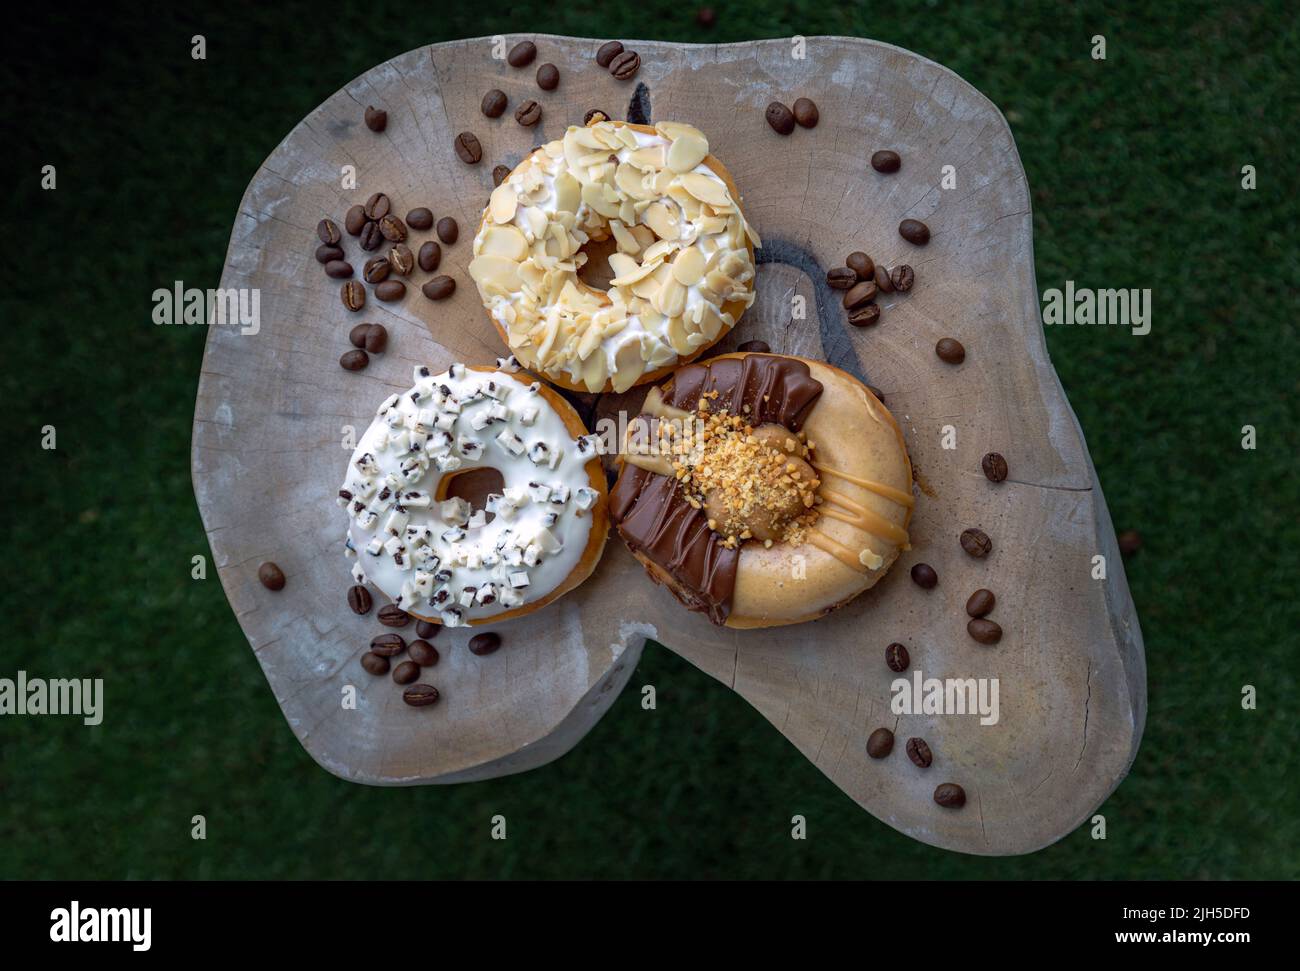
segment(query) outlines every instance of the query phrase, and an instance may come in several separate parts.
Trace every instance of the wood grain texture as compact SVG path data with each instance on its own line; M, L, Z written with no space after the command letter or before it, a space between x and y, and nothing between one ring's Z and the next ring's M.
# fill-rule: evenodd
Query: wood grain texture
M249 185L235 223L221 286L261 288L261 332L211 327L196 406L192 476L220 579L293 730L318 762L343 777L379 785L466 781L531 768L561 755L593 726L629 677L646 637L653 637L742 695L859 805L900 831L937 846L978 854L1026 853L1059 839L1088 817L1122 779L1137 751L1146 711L1143 645L1108 513L1080 430L1049 361L1038 315L1027 184L1009 129L994 105L949 70L901 49L853 38L808 38L806 59L792 59L788 40L705 47L633 42L644 62L635 83L618 83L592 62L600 41L539 36L539 59L561 67L559 91L538 92L531 69L516 71L493 59L488 38L419 48L366 72L307 117L270 156ZM638 113L697 124L737 180L747 215L763 237L755 305L718 351L758 337L782 352L822 358L876 385L902 426L923 484L912 526L913 549L877 587L834 615L796 628L739 632L711 627L652 584L616 538L589 583L541 612L500 626L507 647L484 659L467 654L465 631L444 632L436 642L444 659L431 673L445 700L430 710L406 709L394 684L362 674L357 659L379 626L346 610L347 566L341 554L344 515L332 501L347 459L340 426L363 430L384 395L408 386L413 364L489 363L504 351L469 280L470 232L490 191L493 164L511 165L595 106L624 118L635 93ZM453 299L430 304L413 285L405 300L349 315L314 260L314 225L380 189L390 192L399 213L421 204L461 222L462 241L445 249L442 269L459 282ZM884 647L898 639L926 677L999 678L1001 718L991 727L968 715L893 715ZM851 333L823 271L857 248L884 264L911 263L918 279L911 294L883 296L880 326ZM349 327L364 319L386 324L391 349L358 375L337 367ZM984 648L965 634L964 600L979 586L995 590L1002 643ZM762 120L768 100L815 97L822 123L781 139ZM636 408L641 390L580 400L592 419ZM995 551L983 561L966 557L956 539L971 524L989 532ZM893 756L877 762L865 757L866 736L883 724L899 735ZM476 131L486 151L480 166L463 165L451 145L460 130ZM896 224L909 215L929 223L934 238L920 250L899 238ZM1007 455L1011 478L995 486L980 474L980 456L992 449ZM945 780L962 784L969 802L958 812L935 806L930 795ZM932 346L943 335L960 338L969 354L958 368L939 363ZM866 164L873 149L889 147L903 154L902 172L881 177ZM479 114L479 99L492 86L508 93L512 107L495 122ZM290 577L279 595L257 585L256 566L275 559ZM532 96L544 105L542 125L524 130L511 119L514 105ZM901 751L913 734L929 741L935 763L921 771ZM939 570L940 587L924 592L906 574L920 560ZM389 111L387 132L376 136L360 120L367 103ZM340 189L340 166L356 165L358 188ZM345 684L360 692L356 711L339 704ZM955 166L957 188L940 189L941 166ZM1095 555L1106 557L1107 579L1090 578ZM956 428L956 449L941 448L943 426ZM348 237L347 256L360 269L361 251Z

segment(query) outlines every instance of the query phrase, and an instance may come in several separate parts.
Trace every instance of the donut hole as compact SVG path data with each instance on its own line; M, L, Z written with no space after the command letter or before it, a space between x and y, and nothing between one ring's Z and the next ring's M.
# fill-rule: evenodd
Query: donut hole
M609 292L610 282L615 274L609 263L609 256L618 250L617 241L610 235L602 239L591 239L580 247L579 251L587 256L587 262L577 270L577 275L579 280L588 287L599 292Z
M435 493L435 501L441 501L451 498L462 498L470 504L474 512L485 511L486 498L491 494L501 495L505 489L503 476L499 470L489 467L480 467L448 474L443 477ZM491 522L495 517L494 513L486 512L487 522Z

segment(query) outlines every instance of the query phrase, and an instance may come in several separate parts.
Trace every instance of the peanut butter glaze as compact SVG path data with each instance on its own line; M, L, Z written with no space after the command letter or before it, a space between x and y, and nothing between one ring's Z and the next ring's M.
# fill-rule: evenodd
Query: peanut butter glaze
M705 612L713 624L723 625L730 613L741 549L726 549L720 536L708 527L706 513L689 505L672 477L654 472L628 459L610 495L610 513L628 547L670 574L683 590L674 594L690 609ZM752 424L777 423L796 433L824 389L801 360L752 353L742 359L730 358L686 366L675 373L669 390L660 396L651 391L643 419L658 417L655 412L683 414L693 412L704 397L710 410L742 415Z

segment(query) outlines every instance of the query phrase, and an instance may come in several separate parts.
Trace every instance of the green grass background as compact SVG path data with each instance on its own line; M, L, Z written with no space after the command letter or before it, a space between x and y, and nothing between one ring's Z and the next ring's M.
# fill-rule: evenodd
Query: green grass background
M138 5L71 17L52 4L27 10L7 27L0 79L10 202L4 207L3 370L7 570L0 588L0 675L107 677L108 721L90 730L72 718L0 720L0 877L1268 878L1300 874L1296 778L1297 566L1297 126L1300 51L1293 6L1282 2L1118 5L1003 3L862 4L718 2L716 28L697 28L690 5L652 0L626 4L578 2L431 6L411 3L227 5L205 12ZM912 49L958 71L1007 113L1030 181L1039 283L1153 288L1153 333L1048 328L1052 358L1085 430L1118 529L1140 528L1146 547L1127 566L1148 649L1150 707L1145 739L1132 773L1105 805L1110 838L1096 842L1082 829L1034 856L988 860L941 852L905 838L858 809L743 701L659 646L649 645L629 689L576 751L536 772L475 785L382 791L343 783L315 766L288 729L215 579L191 581L189 557L208 550L189 481L190 426L205 331L151 325L149 293L169 280L216 286L237 204L255 168L301 117L361 71L424 42L527 30L702 42L823 33L868 36ZM1243 713L1237 699L1243 683L1258 686L1259 710ZM58 165L59 190L40 192L39 167ZM659 711L642 712L636 688L656 685ZM510 840L489 840L489 817L509 818ZM193 33L207 35L208 62L189 59ZM807 841L789 839L791 814L809 818ZM37 447L43 424L58 427L58 451ZM192 814L207 815L208 840L189 839ZM1104 64L1087 56L1095 33L1109 40ZM1242 164L1258 167L1258 190L1240 189ZM1238 447L1245 423L1258 427L1258 450Z

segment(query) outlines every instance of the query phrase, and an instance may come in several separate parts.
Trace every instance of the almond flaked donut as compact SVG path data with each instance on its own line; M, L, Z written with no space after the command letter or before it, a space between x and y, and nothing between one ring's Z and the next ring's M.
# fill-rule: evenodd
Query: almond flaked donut
M653 127L600 120L586 127L571 126L562 138L533 150L492 194L475 238L469 271L498 332L521 363L560 386L573 391L622 391L668 374L672 368L696 358L723 337L753 301L754 247L760 242L739 209L739 193L726 168L710 153L706 137L689 125L664 121ZM586 260L583 244L612 237L618 248L608 259L614 274L608 292L590 287L576 275Z
M417 366L412 389L386 398L353 454L338 499L350 515L346 546L356 583L371 583L408 614L448 626L483 624L531 613L579 585L596 567L608 532L607 493L598 437L587 434L580 417L560 395L526 372L456 364L439 375ZM487 468L499 471L505 487L476 512L463 498L447 498L450 482L458 473Z
M858 381L844 371L816 361L771 354L728 354L678 369L667 383L650 391L640 416L630 424L620 457L621 471L610 498L611 519L648 573L692 609L706 612L712 622L738 628L774 626L809 621L841 606L878 582L908 544L907 530L913 507L911 468L901 431L889 411Z

